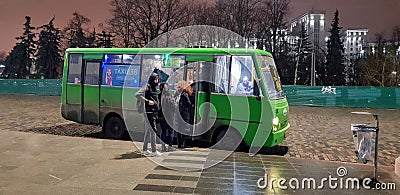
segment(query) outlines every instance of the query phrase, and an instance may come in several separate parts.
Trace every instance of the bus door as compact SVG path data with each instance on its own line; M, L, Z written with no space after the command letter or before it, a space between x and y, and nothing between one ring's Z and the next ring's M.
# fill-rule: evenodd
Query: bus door
M83 76L82 71L83 67L82 63L83 63L83 54L68 54L68 72L66 88L66 117L71 120L77 122L82 122L82 85L81 81Z
M215 106L216 112L211 112L209 117L213 117L219 120L220 125L233 125L242 135L256 133L254 132L246 132L247 129L256 129L260 124L260 118L262 111L262 104L261 97L257 95L259 94L258 86L256 82L257 76L255 72L253 60L252 56L246 55L238 56L240 55L222 55L214 57L216 64L213 71L214 79L215 83L213 91L214 95L211 98L211 103ZM245 140L250 142L253 140Z
M99 80L101 61L87 60L84 67L84 75L82 83L83 85L82 103L82 107L83 123L89 124L94 122L95 124L99 123L99 88L100 80Z
M194 110L194 119L193 124L196 124L192 130L194 137L199 136L203 134L209 130L208 125L209 104L210 100L210 90L211 72L212 62L200 61L202 62L189 62L185 69L185 79L192 83L193 90Z

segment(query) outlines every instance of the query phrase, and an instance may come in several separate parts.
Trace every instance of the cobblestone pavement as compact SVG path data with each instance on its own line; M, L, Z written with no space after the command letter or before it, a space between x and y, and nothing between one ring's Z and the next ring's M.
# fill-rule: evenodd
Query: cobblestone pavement
M376 109L344 108L322 107L290 106L290 123L292 127L289 132L289 137L280 145L285 145L289 147L289 156L296 157L347 162L356 162L354 150L354 145L350 128L350 124L359 123L376 123L372 116L358 115L350 114L354 111L364 111L378 114L380 126L379 137L378 161L380 165L394 165L395 159L400 156L400 110ZM372 164L372 161L368 163Z
M355 159L352 135L350 128L350 123L359 123L374 122L372 117L353 115L349 112L356 111L367 111L379 114L380 121L379 146L379 165L393 166L395 159L400 155L400 137L399 133L400 125L400 110L374 109L344 108L320 107L290 106L290 122L292 127L289 132L289 137L280 145L290 147L287 156L323 160L347 162L356 162ZM101 127L77 124L63 119L60 114L60 96L11 95L0 94L0 101L1 110L0 115L0 130L20 131L72 136L99 137Z

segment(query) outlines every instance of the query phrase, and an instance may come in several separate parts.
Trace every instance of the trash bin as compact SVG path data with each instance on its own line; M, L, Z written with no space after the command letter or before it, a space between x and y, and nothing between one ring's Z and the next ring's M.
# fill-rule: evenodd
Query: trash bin
M375 121L375 127L368 124L351 124L351 129L353 133L353 137L355 146L355 152L359 162L366 163L369 159L371 155L372 145L372 134L376 132L375 139L375 144L374 167L374 177L371 178L371 182L367 185L373 188L376 188L377 184L380 183L377 179L378 161L378 146L379 124L378 115L373 113L365 112L351 112L352 114L361 115L369 115L374 117Z
M370 160L372 148L372 144L373 134L376 130L376 127L368 125L369 124L351 124L351 129L353 133L353 137L355 149L355 153L358 160L359 161L365 164Z

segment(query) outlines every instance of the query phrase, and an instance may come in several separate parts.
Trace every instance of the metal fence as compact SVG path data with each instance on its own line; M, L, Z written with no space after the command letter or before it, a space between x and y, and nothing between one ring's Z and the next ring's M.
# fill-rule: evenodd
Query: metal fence
M62 80L60 79L3 79L5 80L0 79L0 94L30 94L45 95L49 95L60 96L62 92L62 84L61 86Z
M400 109L400 87L374 87L352 86L340 86L336 87L326 86L284 86L284 90L290 105L326 106L346 107L377 108ZM1 80L0 78L0 94L27 94L48 95L61 96L61 86L62 81L59 79L11 79Z
M298 105L321 106L351 107L368 108L377 108L400 109L400 87L375 87L353 86L340 86L336 87L326 86L284 86L284 90L290 105Z

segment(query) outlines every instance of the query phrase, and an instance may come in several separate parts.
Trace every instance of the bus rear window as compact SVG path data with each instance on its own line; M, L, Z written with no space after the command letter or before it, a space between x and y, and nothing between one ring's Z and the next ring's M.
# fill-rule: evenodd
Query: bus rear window
M81 81L81 71L82 67L83 55L81 54L70 54L69 56L68 75L68 83L70 83L79 84Z

